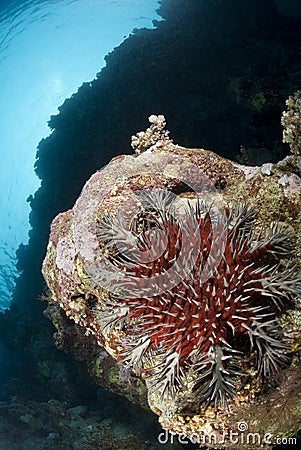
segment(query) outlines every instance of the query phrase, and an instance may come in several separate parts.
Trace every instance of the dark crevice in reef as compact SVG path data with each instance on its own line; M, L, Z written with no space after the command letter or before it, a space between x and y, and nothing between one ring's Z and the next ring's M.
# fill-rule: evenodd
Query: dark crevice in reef
M29 200L32 209L30 219L32 228L28 245L18 249L18 268L24 272L17 281L13 308L0 318L0 337L16 352L23 350L26 358L25 366L36 364L41 356L37 341L41 341L55 353L51 339L52 327L42 314L44 305L36 299L43 291L44 285L40 270L46 248L51 220L60 212L72 207L84 184L91 174L109 162L114 155L132 153L130 142L131 135L146 128L149 114L165 114L173 141L188 147L205 147L233 159L238 154L240 147L261 149L260 159L284 156L286 149L281 143L280 115L286 98L301 86L301 20L280 14L272 0L162 0L159 12L165 20L156 24L158 28L151 30L143 29L135 32L106 58L106 66L91 83L86 83L60 107L60 113L50 119L51 135L40 142L37 155L36 171L42 182L41 187ZM27 382L41 383L37 376L28 371ZM52 396L54 383L50 377L48 386ZM65 365L69 375L73 372L68 360ZM67 359L57 352L53 358ZM250 159L257 158L252 152Z

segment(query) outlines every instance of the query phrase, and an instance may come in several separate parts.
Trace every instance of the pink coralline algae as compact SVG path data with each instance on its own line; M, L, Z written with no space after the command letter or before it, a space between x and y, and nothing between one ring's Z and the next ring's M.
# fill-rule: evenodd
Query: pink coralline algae
M299 177L295 174L284 174L279 180L278 182L284 187L284 192L287 198L293 200L296 196L300 195L301 189L301 182L300 177Z

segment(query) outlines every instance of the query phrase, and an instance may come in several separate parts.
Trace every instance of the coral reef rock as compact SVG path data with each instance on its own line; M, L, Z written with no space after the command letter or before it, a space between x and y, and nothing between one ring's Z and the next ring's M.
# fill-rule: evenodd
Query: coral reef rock
M111 377L113 371L102 371L103 351L108 353L115 376L112 389L143 405L147 404L159 416L159 420L166 433L177 434L180 440L186 439L212 448L227 447L243 448L248 438L248 448L272 447L278 439L293 436L301 426L301 401L299 389L301 378L300 354L301 242L301 198L300 159L291 135L292 154L278 163L252 167L239 164L202 149L188 149L172 143L167 130L164 116L149 117L150 127L131 138L135 155L117 157L88 180L73 208L59 215L53 220L47 254L43 264L43 273L51 294L49 318L53 319L60 336L64 336L64 319L78 330L69 337L89 336L95 365L90 365L88 371L94 382L106 373ZM89 340L84 343L68 345L79 361L81 349L86 353L82 361L87 362ZM141 396L129 393L141 386ZM119 390L117 384L128 386ZM95 357L98 347L100 358Z

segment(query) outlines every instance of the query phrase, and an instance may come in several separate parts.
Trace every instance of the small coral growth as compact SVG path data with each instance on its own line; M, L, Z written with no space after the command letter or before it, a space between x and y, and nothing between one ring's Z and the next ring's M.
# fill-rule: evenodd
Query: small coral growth
M297 90L295 94L291 96L286 100L286 104L288 107L288 109L282 113L281 123L284 127L283 134L283 142L288 143L290 146L291 152L298 155L301 155L301 90Z

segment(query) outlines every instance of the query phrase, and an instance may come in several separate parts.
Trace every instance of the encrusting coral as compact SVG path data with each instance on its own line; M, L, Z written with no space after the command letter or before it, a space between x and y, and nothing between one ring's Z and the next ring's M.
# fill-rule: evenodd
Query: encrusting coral
M301 182L298 173L298 156L276 163L253 168L237 164L208 151L187 149L174 144L165 128L165 117L152 115L150 119L150 127L132 138L132 145L138 156L119 156L90 178L73 208L54 219L43 270L52 298L85 333L94 336L97 342L116 360L145 381L148 392L148 402L165 429L204 444L205 436L226 437L223 446L233 446L228 431L237 429L237 423L245 423L252 432L290 437L300 426L301 401L293 389L301 377L301 370L298 355L301 343L300 328L300 307L301 287L300 264L301 221ZM281 417L284 401L290 401L291 407L285 424ZM284 391L287 399L274 399ZM218 448L217 441L205 444ZM274 402L272 410L266 411L269 403ZM273 442L263 442L267 448Z

